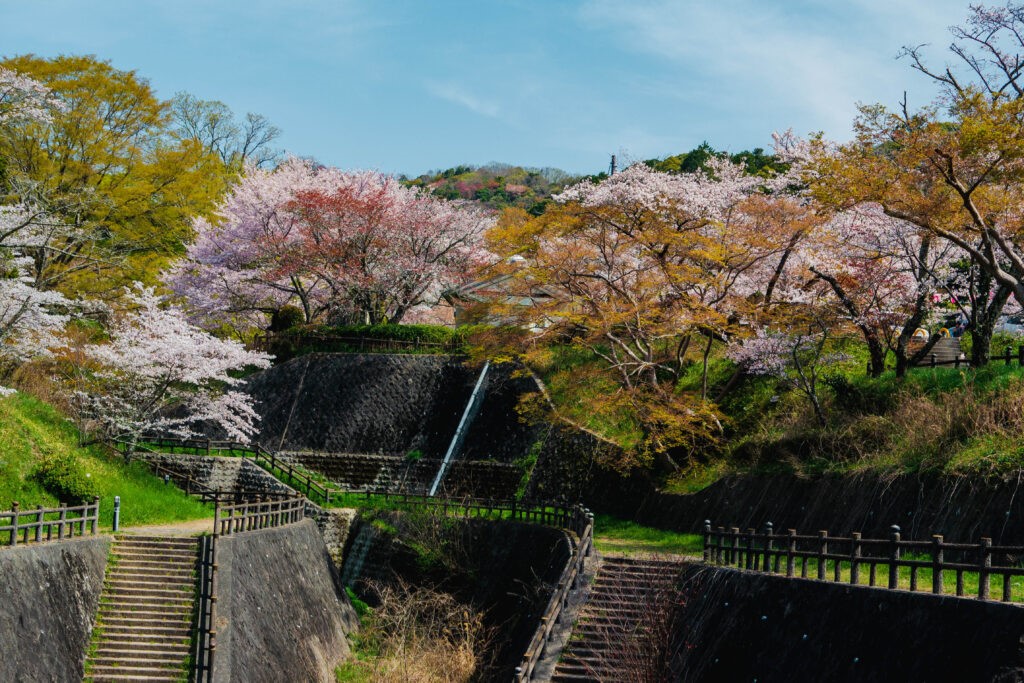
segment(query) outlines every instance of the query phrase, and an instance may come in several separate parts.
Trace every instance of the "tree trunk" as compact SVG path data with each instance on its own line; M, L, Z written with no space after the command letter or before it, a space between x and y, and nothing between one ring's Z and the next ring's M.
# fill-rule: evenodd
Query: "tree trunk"
M877 378L884 372L887 349L873 332L869 332L862 328L867 344L870 356L869 369L869 375L873 378Z

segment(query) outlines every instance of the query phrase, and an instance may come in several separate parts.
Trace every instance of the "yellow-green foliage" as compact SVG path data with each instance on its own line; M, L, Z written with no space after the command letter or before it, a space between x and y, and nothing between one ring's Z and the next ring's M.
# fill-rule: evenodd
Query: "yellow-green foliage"
M80 478L87 479L101 499L101 526L110 526L114 495L120 496L122 503L121 521L124 526L195 519L212 515L208 507L189 497L172 485L166 485L141 462L126 464L120 456L107 454L100 446L80 447L77 430L67 419L51 406L22 392L0 399L0 510L10 509L11 502L17 500L22 508L57 505L57 497L45 488L39 476L33 476L43 462L71 460Z

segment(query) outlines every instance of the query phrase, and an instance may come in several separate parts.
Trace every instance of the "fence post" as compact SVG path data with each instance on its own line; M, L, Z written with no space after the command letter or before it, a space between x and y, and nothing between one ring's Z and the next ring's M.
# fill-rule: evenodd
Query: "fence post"
M789 538L787 550L786 567L786 576L792 578L794 575L794 561L796 550L796 529L789 529L788 532Z
M933 545L932 559L933 569L932 591L935 595L944 593L944 579L942 571L944 562L943 543L943 535L932 535Z
M747 528L747 538L745 558L745 567L747 570L756 569L756 559L757 555L754 551L756 530L753 528Z
M828 534L827 530L819 530L819 537L818 559L817 568L817 578L820 580L824 580L826 576L828 545Z
M765 525L765 536L764 557L762 566L762 570L768 573L772 573L773 530L773 523L769 521Z
M91 528L90 532L92 535L96 535L99 515L99 503L100 499L99 496L95 496L93 502L93 512L91 522Z
M1005 365L1008 366L1011 364L1012 356L1012 347L1009 345L1007 345L1005 351Z
M984 600L989 600L990 586L991 550L992 542L992 538L982 537L979 550L979 599Z
M17 538L19 529L18 524L18 517L19 503L16 501L12 501L11 527L12 526L10 541L11 546L17 546Z
M859 532L853 532L851 535L851 568L850 583L853 585L859 585L860 560L862 553L861 540L862 534Z
M712 529L710 520L704 520L703 535L703 560L705 563L709 563L712 555L711 548L711 539Z
M891 542L889 572L889 589L898 589L898 562L900 558L900 527L897 525L891 525Z
M114 499L113 518L113 531L116 532L119 530L120 506L120 497L116 495Z
M732 527L730 531L732 537L732 541L730 553L730 565L734 563L739 567L740 567L741 562L739 550L739 539L740 529L737 527Z
M1018 362L1019 366L1024 367L1024 345L1019 345L1018 350Z
M58 507L60 508L58 526L58 540L62 540L64 536L65 525L66 515L66 507L62 503L58 502Z

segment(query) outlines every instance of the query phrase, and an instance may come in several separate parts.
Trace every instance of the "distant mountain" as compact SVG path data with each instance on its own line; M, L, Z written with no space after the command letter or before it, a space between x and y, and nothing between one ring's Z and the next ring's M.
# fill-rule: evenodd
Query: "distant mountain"
M411 187L421 187L440 197L476 201L493 208L518 207L536 216L544 213L553 196L569 186L586 179L598 182L608 177L606 172L585 176L576 176L556 168L521 167L503 163L493 162L482 166L462 165L440 171L431 171L415 178L402 177L402 181ZM693 173L706 170L707 161L713 157L724 157L746 166L746 172L752 175L762 175L786 170L787 165L761 148L731 154L714 148L705 142L688 152L639 162L659 171L670 173Z
M523 209L535 215L542 215L552 195L583 178L555 168L527 168L500 163L491 163L483 166L462 165L441 171L432 171L415 178L404 180L408 185L427 189L435 195L451 199L475 200L496 209L512 206Z

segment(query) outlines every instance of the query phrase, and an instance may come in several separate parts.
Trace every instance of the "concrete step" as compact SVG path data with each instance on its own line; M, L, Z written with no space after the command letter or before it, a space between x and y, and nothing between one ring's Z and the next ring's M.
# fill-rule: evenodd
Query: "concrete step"
M163 683L167 682L174 683L180 683L182 677L176 673L157 673L151 674L121 673L98 673L87 677L86 680L92 683L114 683L123 681Z
M183 658L181 657L163 655L150 657L138 656L133 652L127 657L125 653L118 653L114 655L107 654L102 656L98 655L91 658L94 667L115 667L121 670L149 668L158 670L181 669L183 664Z
M126 643L121 647L110 642L106 642L95 653L92 661L99 663L110 661L122 661L127 656L136 660L145 660L163 664L169 663L173 665L181 662L189 652L189 645L165 645L141 644L133 642Z
M101 612L103 626L112 625L126 626L134 624L141 626L157 626L161 625L176 626L180 623L190 622L191 610L175 612L162 609L156 610L132 608L127 610L121 609L112 609Z
M171 646L189 648L191 643L190 637L129 633L119 633L109 634L104 632L104 647L118 648L133 647L140 647L150 649L156 649L163 646Z

